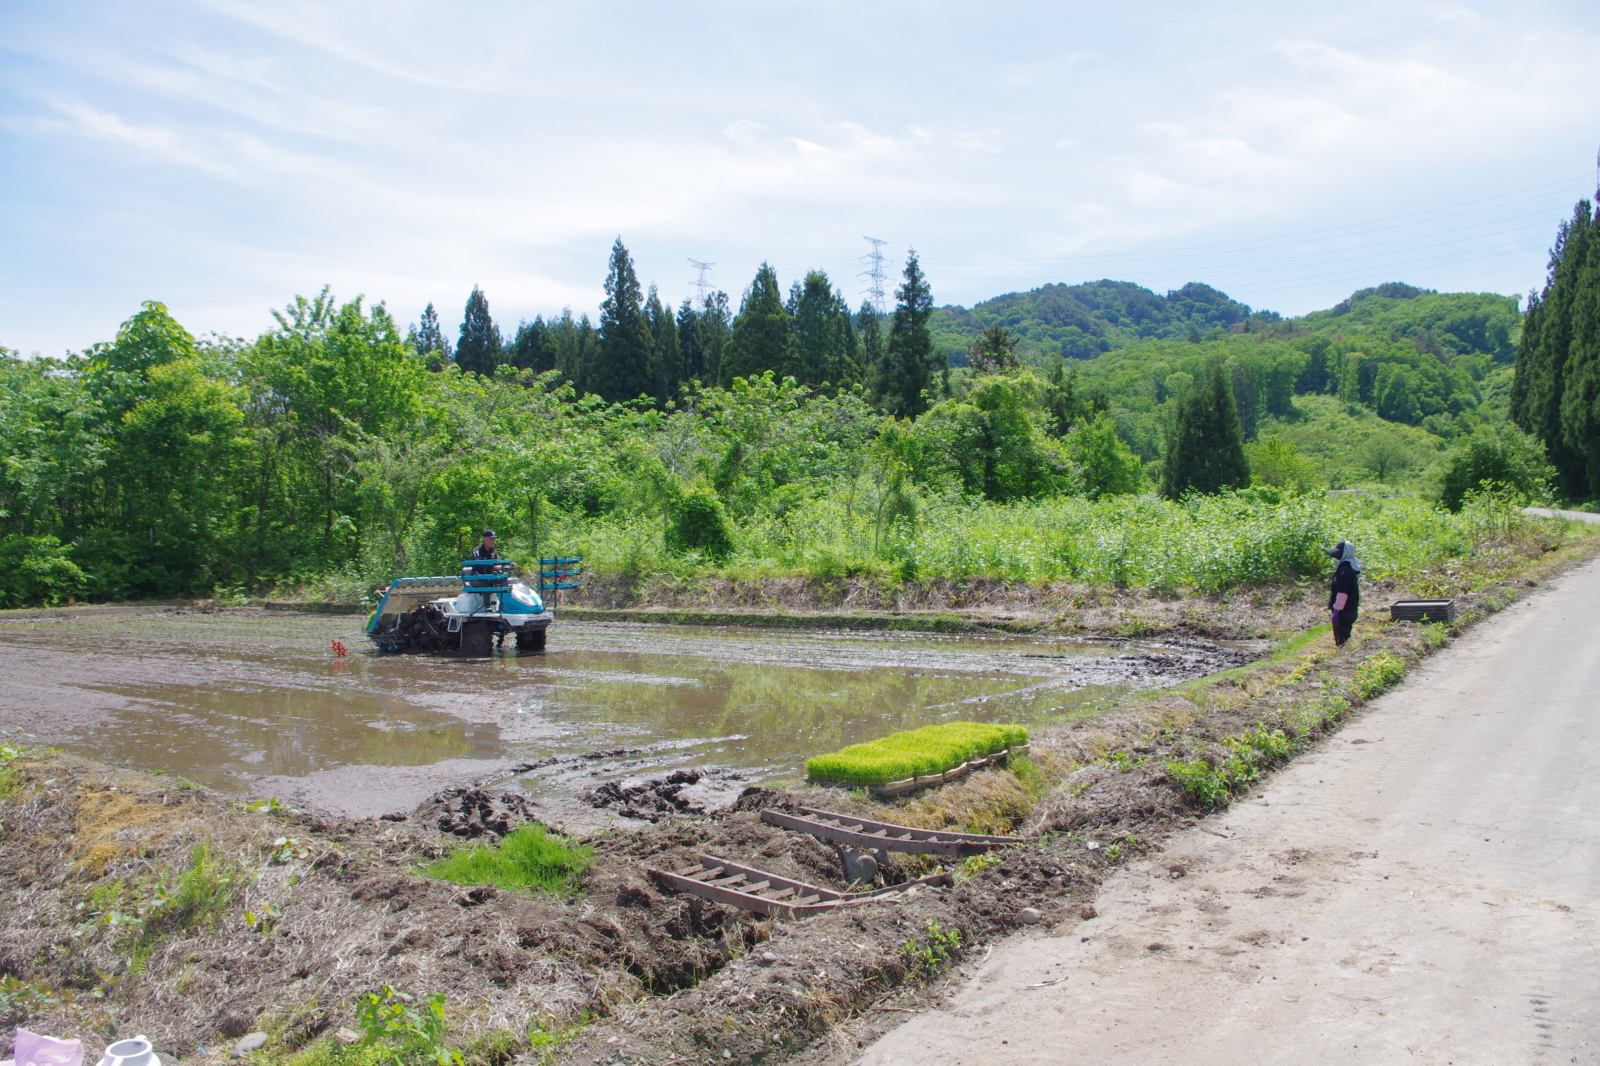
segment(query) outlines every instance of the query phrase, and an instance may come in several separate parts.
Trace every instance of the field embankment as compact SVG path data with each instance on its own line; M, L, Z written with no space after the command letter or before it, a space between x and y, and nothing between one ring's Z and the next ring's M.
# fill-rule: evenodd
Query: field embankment
M1056 925L1089 919L1096 885L1110 868L1236 794L1403 677L1407 667L1451 636L1444 626L1383 625L1377 614L1388 593L1369 587L1367 616L1342 652L1306 620L1320 613L1319 592L1310 584L1232 595L1227 602L1300 620L1276 651L1250 665L1170 690L1131 697L1101 715L1034 727L1030 760L884 805L838 789L751 790L731 809L575 842L594 851L574 897L460 886L428 877L419 869L461 843L438 830L526 817L490 795L441 795L401 821L334 819L240 804L182 783L41 751L8 751L0 784L0 886L11 904L0 916L0 1022L89 1038L146 1031L173 1060L220 1063L233 1037L257 1029L271 1036L255 1060L304 1066L376 1066L382 1043L340 1042L362 997L388 984L419 999L443 993L448 1028L430 1049L455 1048L474 1065L549 1054L567 1062L825 1061L846 1053L912 1003L967 953L1031 919ZM809 805L866 812L904 824L1025 833L1034 843L959 868L956 885L786 924L660 891L644 866L683 867L700 850L821 885L842 887L832 849L760 822L759 807ZM1471 555L1415 570L1399 593L1454 594L1463 610L1456 629L1515 600L1522 590L1595 551L1594 534L1545 523L1517 523L1478 541ZM1085 612L1208 611L1206 606L1150 594L1119 604L1082 607ZM892 883L926 872L926 862L898 857L885 874Z

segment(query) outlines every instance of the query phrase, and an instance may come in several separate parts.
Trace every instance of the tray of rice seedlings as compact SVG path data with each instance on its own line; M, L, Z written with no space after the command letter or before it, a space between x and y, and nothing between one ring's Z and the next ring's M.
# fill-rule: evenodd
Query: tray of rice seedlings
M952 722L895 733L879 739L806 760L807 779L820 784L867 788L877 795L892 795L957 779L971 771L1027 751L1028 733L1021 725Z

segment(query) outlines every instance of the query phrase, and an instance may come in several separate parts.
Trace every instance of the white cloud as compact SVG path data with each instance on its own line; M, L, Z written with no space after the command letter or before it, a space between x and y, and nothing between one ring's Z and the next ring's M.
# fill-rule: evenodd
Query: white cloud
M1 344L52 349L99 340L144 297L166 297L196 329L252 330L266 307L331 280L339 292L387 299L403 319L430 300L449 309L480 282L503 319L595 304L610 242L619 232L664 293L683 292L689 257L716 262L719 282L736 293L764 258L786 275L825 266L854 294L864 232L921 249L939 298L966 302L1044 282L1116 275L1156 287L1227 275L1249 303L1296 311L1330 303L1352 288L1333 265L1269 269L1238 246L1243 238L1303 249L1296 235L1573 178L1538 194L1551 217L1414 276L1419 283L1518 291L1537 281L1552 223L1585 188L1591 130L1600 127L1600 17L1558 5L1371 4L1314 13L1259 0L1223 8L1081 10L1026 2L985 23L961 9L822 5L624 4L365 2L154 0L135 9L100 0L69 18L44 4L0 12L11 59L0 75L1 236L12 251L0 291ZM1431 215L1378 252L1365 231L1349 230L1332 249L1377 281L1423 257L1403 254L1448 224Z

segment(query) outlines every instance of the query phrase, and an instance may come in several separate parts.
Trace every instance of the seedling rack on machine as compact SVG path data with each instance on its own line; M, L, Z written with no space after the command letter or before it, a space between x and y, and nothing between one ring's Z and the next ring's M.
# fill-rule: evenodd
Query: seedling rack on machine
M554 602L559 605L560 591L581 588L583 571L582 557L560 557L556 558L540 558L539 588L541 592L555 592Z

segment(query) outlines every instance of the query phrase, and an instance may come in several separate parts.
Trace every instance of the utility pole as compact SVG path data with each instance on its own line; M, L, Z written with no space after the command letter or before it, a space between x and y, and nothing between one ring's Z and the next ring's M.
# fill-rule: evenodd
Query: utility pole
M711 270L715 265L715 263L700 262L691 258L687 260L697 272L697 278L689 284L697 289L700 307L704 305L708 292L711 287Z
M857 276L868 278L869 282L868 290L871 302L875 309L880 315L884 313L885 302L884 285L885 277L883 265L884 259L881 249L889 242L871 237L864 237L872 246L871 251L860 258L868 264L868 269Z

